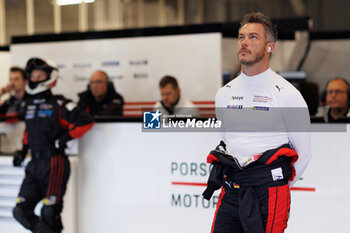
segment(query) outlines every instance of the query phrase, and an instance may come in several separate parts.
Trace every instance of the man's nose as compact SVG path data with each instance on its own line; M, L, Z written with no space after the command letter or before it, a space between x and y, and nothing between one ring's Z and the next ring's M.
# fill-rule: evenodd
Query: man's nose
M241 42L241 46L242 48L246 48L247 46L246 38L245 40L244 38Z
M241 39L240 38L240 42L242 46L245 45L243 46L247 46L247 39L249 38L245 37Z

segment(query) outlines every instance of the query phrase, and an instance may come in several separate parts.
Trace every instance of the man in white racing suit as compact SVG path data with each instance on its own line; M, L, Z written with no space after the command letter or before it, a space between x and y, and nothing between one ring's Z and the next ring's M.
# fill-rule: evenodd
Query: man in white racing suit
M241 64L241 74L218 91L215 100L217 118L222 121L224 129L221 133L222 141L219 152L233 162L233 166L226 166L222 180L223 185L212 227L212 232L217 233L279 233L284 232L287 224L290 202L290 188L300 177L307 165L311 157L310 148L310 136L309 132L310 122L307 106L299 91L287 81L272 70L269 66L269 58L274 50L277 37L277 30L270 20L261 13L246 14L240 26L238 37L238 57ZM216 162L221 162L222 156L214 157ZM293 153L293 159L288 155Z

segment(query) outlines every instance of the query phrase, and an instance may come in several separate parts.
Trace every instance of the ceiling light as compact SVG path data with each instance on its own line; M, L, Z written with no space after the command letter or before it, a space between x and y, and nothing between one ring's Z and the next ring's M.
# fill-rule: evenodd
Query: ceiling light
M96 0L56 0L56 4L59 5L63 6L64 5L68 5L79 4L84 2L85 3L91 3L95 1Z

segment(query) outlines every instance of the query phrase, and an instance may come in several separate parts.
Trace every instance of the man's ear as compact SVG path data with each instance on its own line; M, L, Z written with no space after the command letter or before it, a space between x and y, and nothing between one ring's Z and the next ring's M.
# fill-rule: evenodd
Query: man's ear
M266 48L267 53L271 54L274 50L275 48L275 44L272 42L271 42L267 44L267 50Z

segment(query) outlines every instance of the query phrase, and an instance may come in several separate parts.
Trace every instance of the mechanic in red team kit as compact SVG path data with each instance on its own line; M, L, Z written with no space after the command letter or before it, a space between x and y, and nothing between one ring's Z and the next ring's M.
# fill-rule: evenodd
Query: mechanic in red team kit
M35 233L58 233L62 231L63 227L60 215L63 208L63 199L70 174L70 163L68 158L64 151L69 140L81 137L85 133L93 126L93 121L92 117L80 109L72 102L66 99L62 96L53 95L50 90L56 84L58 76L58 70L53 63L39 58L32 58L28 60L25 70L29 81L26 92L30 95L29 99L23 102L19 112L25 121L26 125L23 149L15 153L13 162L15 166L20 166L24 159L28 149L30 149L32 157L25 170L25 177L21 186L13 213L15 219L25 227ZM35 215L34 208L43 199L43 204L40 217Z
M307 105L298 90L291 84L269 67L269 59L275 48L275 42L277 38L277 32L275 27L269 19L261 13L246 14L240 26L238 37L238 58L241 64L241 74L223 87L218 90L215 100L217 118L222 121L224 129L221 133L221 144L209 154L207 161L214 165L209 178L208 186L203 195L206 199L210 198L214 190L222 188L212 227L212 233L283 233L287 226L290 204L290 187L298 180L305 169L311 157L310 148L310 120Z

